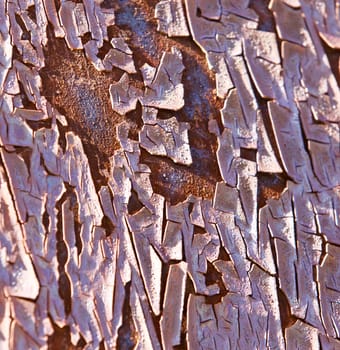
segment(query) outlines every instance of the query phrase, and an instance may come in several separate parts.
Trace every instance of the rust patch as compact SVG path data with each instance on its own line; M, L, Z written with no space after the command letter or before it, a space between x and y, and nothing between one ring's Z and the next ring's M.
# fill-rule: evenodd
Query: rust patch
M191 194L205 198L213 198L215 183L221 180L216 158L217 142L216 136L208 132L208 123L210 119L220 120L219 111L224 103L216 97L214 75L208 68L205 56L190 38L169 38L164 34L157 32L157 21L154 17L154 9L155 1L143 2L139 1L129 2L123 1L115 5L116 23L127 39L127 43L131 47L137 68L139 68L146 62L154 66L158 66L161 55L164 51L168 51L174 46L181 50L183 58L184 70L182 80L184 87L184 96L185 106L178 111L159 110L158 118L166 119L175 116L178 121L190 123L189 142L193 160L193 165L189 167L178 165L168 159L150 155L142 150L141 162L149 165L152 171L151 180L154 191L162 195L172 203L177 203L186 199Z
M164 110L159 111L158 117L164 119L175 116L178 121L190 123L190 128L188 132L190 148L193 162L191 166L187 167L179 166L172 162L165 161L166 165L162 164L159 168L150 166L153 171L152 177L156 180L153 184L157 190L173 203L176 203L183 200L190 194L209 199L213 198L216 182L221 181L221 177L216 158L217 144L217 140L215 135L210 133L208 129L208 123L211 118L220 121L219 111L222 107L222 102L216 96L214 92L214 82L207 70L205 66L203 54L199 54L197 49L190 48L182 51L183 57L183 63L185 67L182 81L184 85L184 96L185 106L180 110L175 112ZM172 183L167 184L168 178L171 179L174 174L183 181L183 185L176 181ZM148 159L142 159L149 165ZM181 39L184 43L187 39Z
M257 175L258 181L258 207L260 208L266 205L266 201L269 199L279 199L282 193L286 187L286 181L285 177L281 174L269 173L263 173L259 172Z
M188 315L185 311L182 316L181 332L180 341L180 345L174 346L173 349L176 350L184 350L188 349L187 336L188 329L187 328L187 319ZM195 294L195 291L194 286L189 276L187 276L185 292L185 296L184 301L183 310L187 310L188 301L189 297L191 294Z
M99 72L87 59L82 51L72 51L68 49L64 40L55 38L49 29L48 44L44 51L46 66L39 71L42 78L42 93L52 105L65 115L69 125L66 129L71 130L81 138L85 151L89 158L92 172L97 168L101 169L108 166L108 159L119 146L116 136L115 126L125 118L113 111L111 105L109 95L109 85L113 82L118 81L123 73L121 70L115 68L110 72ZM97 159L96 164L92 163Z
M332 72L333 73L339 87L340 87L340 49L333 49L328 46L321 38L320 40L322 44L326 55L327 55Z
M48 350L61 350L59 349L68 350L79 350L83 349L84 345L84 343L83 339L80 340L76 346L74 346L71 342L71 338L70 327L66 326L62 328L60 328L54 324L53 325L54 329L54 333L50 336L48 338Z
M193 161L193 165L189 167L177 164L165 157L154 156L142 150L141 162L148 165L151 170L150 178L152 185L154 191L164 196L166 200L172 204L176 204L185 200L190 194L207 199L211 199L214 194L216 181L212 175L209 176L211 164L210 165L211 159L208 158L202 159L200 164L195 164L196 160ZM205 167L201 165L203 161L205 163ZM218 168L214 170L217 172Z
M68 254L67 245L63 239L62 230L63 232L62 223L62 213L61 206L64 201L68 198L70 198L72 203L76 200L75 195L72 190L70 186L68 186L67 191L63 195L61 199L56 203L56 207L58 211L57 231L56 236L56 246L58 266L59 277L58 284L58 292L60 296L64 303L64 310L66 315L70 315L72 308L72 299L71 282L67 274L65 269L65 265L68 259ZM47 216L45 220L49 220Z
M283 291L279 288L277 289L278 297L280 314L281 324L283 332L288 328L294 325L297 320L297 318L291 314L289 302L286 296Z
M216 182L221 180L216 158L217 143L216 136L208 132L208 119L219 119L219 110L224 102L216 98L213 72L208 69L205 56L190 38L169 38L157 31L157 21L154 17L154 1L143 2L139 1L132 2L120 1L119 3L106 0L101 6L108 8L113 7L116 12L116 25L109 28L109 37L122 35L133 52L133 57L138 69L146 62L156 67L163 52L175 46L182 51L185 68L182 81L185 88L185 106L178 112L159 111L159 118L175 116L178 121L190 122L189 139L194 164L190 168L181 167L170 161L162 160L162 164L155 164L155 157L145 156L141 161L150 165L153 171L151 178L155 191L163 195L173 203L183 200L190 194L198 195L204 198L212 198ZM109 167L108 159L119 146L116 136L115 126L123 120L128 121L131 127L130 137L136 140L137 132L141 125L141 107L138 102L137 110L122 116L112 110L109 95L109 84L119 80L123 72L115 67L111 72L98 72L86 58L82 51L72 51L68 49L64 40L55 38L49 29L49 40L45 51L46 65L41 71L43 88L42 92L53 106L66 116L69 124L67 128L59 128L63 131L72 130L82 139L85 152L88 156L92 174L98 187L105 182L100 170ZM186 184L170 183L166 181L175 175L185 179ZM133 84L140 87L141 83L141 73L131 75Z

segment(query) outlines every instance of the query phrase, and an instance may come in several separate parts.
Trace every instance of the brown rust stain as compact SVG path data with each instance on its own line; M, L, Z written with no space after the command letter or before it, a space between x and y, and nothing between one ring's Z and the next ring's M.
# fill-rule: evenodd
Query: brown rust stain
M158 118L165 119L175 116L178 121L190 123L189 142L193 160L192 166L185 166L179 165L166 158L153 156L142 150L141 162L146 164L152 169L151 180L154 191L162 195L172 203L177 203L186 199L190 194L209 199L213 197L216 182L221 180L216 158L217 142L216 136L208 132L208 122L212 119L220 120L219 111L223 105L223 101L216 98L214 73L208 69L205 56L191 38L169 38L164 34L157 32L157 21L154 17L154 7L157 1L122 1L115 4L116 23L119 28L120 34L127 38L127 42L133 51L136 67L140 68L145 62L157 67L163 52L170 51L171 47L177 47L182 52L184 68L182 80L184 87L184 106L180 111L159 110ZM111 32L116 32L116 28L112 28Z
M206 199L211 199L214 194L215 186L216 182L214 177L218 174L211 174L212 172L209 158L201 159L200 163L189 167L175 163L171 160L164 157L154 156L142 150L141 162L149 166L151 170L150 179L154 191L164 196L166 200L172 204L176 204L185 200L190 195L192 195ZM218 173L218 168L214 170ZM202 166L202 162L206 163Z
M109 85L119 80L123 72L118 69L114 69L110 72L99 72L87 59L83 51L76 50L72 51L67 47L65 41L54 37L49 29L48 43L44 51L46 65L40 72L42 79L42 93L54 107L66 117L68 124L68 128L59 128L63 131L71 130L80 137L83 143L85 152L88 156L90 161L96 159L96 163L92 162L92 168L105 168L108 164L108 159L119 146L116 136L116 125L124 120L124 117L113 111L111 106L109 94Z
M116 14L116 25L109 28L109 36L123 36L132 50L137 70L146 62L157 67L163 52L169 51L173 45L181 50L185 69L183 73L184 95L185 105L180 111L159 110L158 117L164 119L175 116L178 121L190 123L189 139L193 162L189 167L177 164L166 158L153 156L142 150L141 162L152 168L151 181L154 191L162 195L172 203L177 203L186 199L190 194L209 199L213 198L216 182L222 181L216 158L217 143L216 136L208 131L208 120L215 119L220 124L219 112L224 102L216 97L213 72L208 69L205 56L190 38L169 38L156 30L157 21L154 17L154 1L113 2L108 0L101 5L107 7L114 7ZM129 136L136 140L141 126L141 107L139 103L136 110L122 116L112 110L109 95L109 87L112 82L118 81L123 73L120 69L115 68L110 72L98 72L81 51L68 49L63 39L55 39L49 30L49 41L45 51L46 59L46 67L41 70L43 93L53 105L66 116L70 126L61 130L71 130L81 137L85 151L89 158L92 173L98 185L105 182L100 174L100 169L109 167L109 158L120 145L116 137L116 125L124 120L129 122L131 131ZM259 207L263 206L268 198L278 198L286 184L276 177L271 179L259 174ZM272 13L262 13L263 7L253 0L252 7L264 18ZM141 88L141 73L130 75L134 85ZM270 27L263 29L268 30L275 29Z
M71 333L69 325L62 328L59 328L57 325L53 324L54 331L52 335L48 337L48 350L80 350L84 348L85 343L83 339L81 338L77 344L78 345L73 345L71 342Z
M267 199L279 199L282 193L286 187L287 179L284 174L268 173L264 173L260 172L257 174L258 182L258 207L260 208L266 205Z
M339 87L340 87L340 49L334 49L330 48L320 37L320 40L322 44L328 59L332 73L333 73Z
M290 306L289 301L283 291L279 288L277 290L278 295L278 299L280 315L282 331L285 332L285 328L286 329L292 326L296 323L297 319L294 315L291 314Z
M183 77L185 106L179 111L173 112L162 110L159 114L160 118L176 117L180 121L184 121L190 123L189 138L193 161L192 167L182 167L168 160L146 154L141 160L150 166L153 171L151 179L155 192L162 194L171 202L177 202L183 200L190 194L209 198L213 197L216 182L221 180L216 158L217 143L216 136L208 132L208 123L211 118L220 121L219 110L224 102L216 98L214 75L208 68L205 56L190 38L170 38L156 31L157 21L154 17L155 1L142 2L137 0L132 2L123 1L117 2L106 0L101 6L114 8L116 12L116 25L108 28L109 37L123 36L132 50L137 70L146 62L157 67L163 52L169 51L173 45L182 50L184 69ZM100 170L109 166L109 158L119 146L116 136L116 125L124 120L129 122L131 131L129 136L136 140L141 124L141 106L124 117L112 111L109 95L109 85L119 80L123 73L120 69L113 68L112 72L98 72L81 51L68 49L63 39L56 39L49 29L49 40L45 51L46 65L41 71L43 87L42 92L55 108L66 116L69 124L67 128L59 128L63 131L71 130L80 136L89 159L92 173L98 187L104 180ZM139 72L130 76L135 86L141 87L141 74ZM185 179L184 183L180 182L168 183L175 175ZM105 48L99 53L104 54Z

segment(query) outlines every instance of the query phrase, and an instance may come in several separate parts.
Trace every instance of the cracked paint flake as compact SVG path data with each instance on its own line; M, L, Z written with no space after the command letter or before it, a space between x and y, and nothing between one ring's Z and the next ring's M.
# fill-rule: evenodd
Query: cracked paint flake
M160 64L154 75L151 79L150 83L145 82L146 84L144 95L141 100L142 104L149 107L153 107L162 109L179 110L184 106L184 88L181 82L182 74L184 68L182 61L182 54L177 48L173 47L170 53L163 53Z
M175 117L164 120L157 120L153 123L144 125L139 135L141 147L145 148L150 153L155 155L168 156L176 163L187 165L192 165L192 160L188 136L188 131L189 127L188 123L178 123Z
M132 52L128 46L122 38L111 38L111 44L113 48L109 50L109 51L105 56L103 60L103 65L106 70L111 70L113 66L117 67L125 71L130 74L136 73L134 62L132 56Z
M162 0L156 4L155 11L155 16L158 21L158 25L157 29L161 32L165 33L170 37L185 37L190 35L186 22L183 5L181 0Z
M139 90L133 86L129 84L129 77L125 72L119 81L110 85L110 94L111 102L113 110L122 115L135 109L138 100L139 94Z

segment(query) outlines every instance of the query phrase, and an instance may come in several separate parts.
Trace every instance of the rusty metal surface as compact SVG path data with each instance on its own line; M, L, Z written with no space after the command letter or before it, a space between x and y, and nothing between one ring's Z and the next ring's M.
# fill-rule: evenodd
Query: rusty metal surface
M0 349L146 349L340 349L340 60L340 7L338 1L274 0L269 1L245 0L98 0L2 0L0 4Z

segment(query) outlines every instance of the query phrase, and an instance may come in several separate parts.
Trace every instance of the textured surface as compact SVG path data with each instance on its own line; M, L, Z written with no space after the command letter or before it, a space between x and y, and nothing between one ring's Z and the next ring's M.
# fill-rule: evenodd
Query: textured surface
M339 89L340 7L336 1L276 0L269 1L243 0L107 0L101 1L3 0L0 6L0 349L340 349L340 93Z

